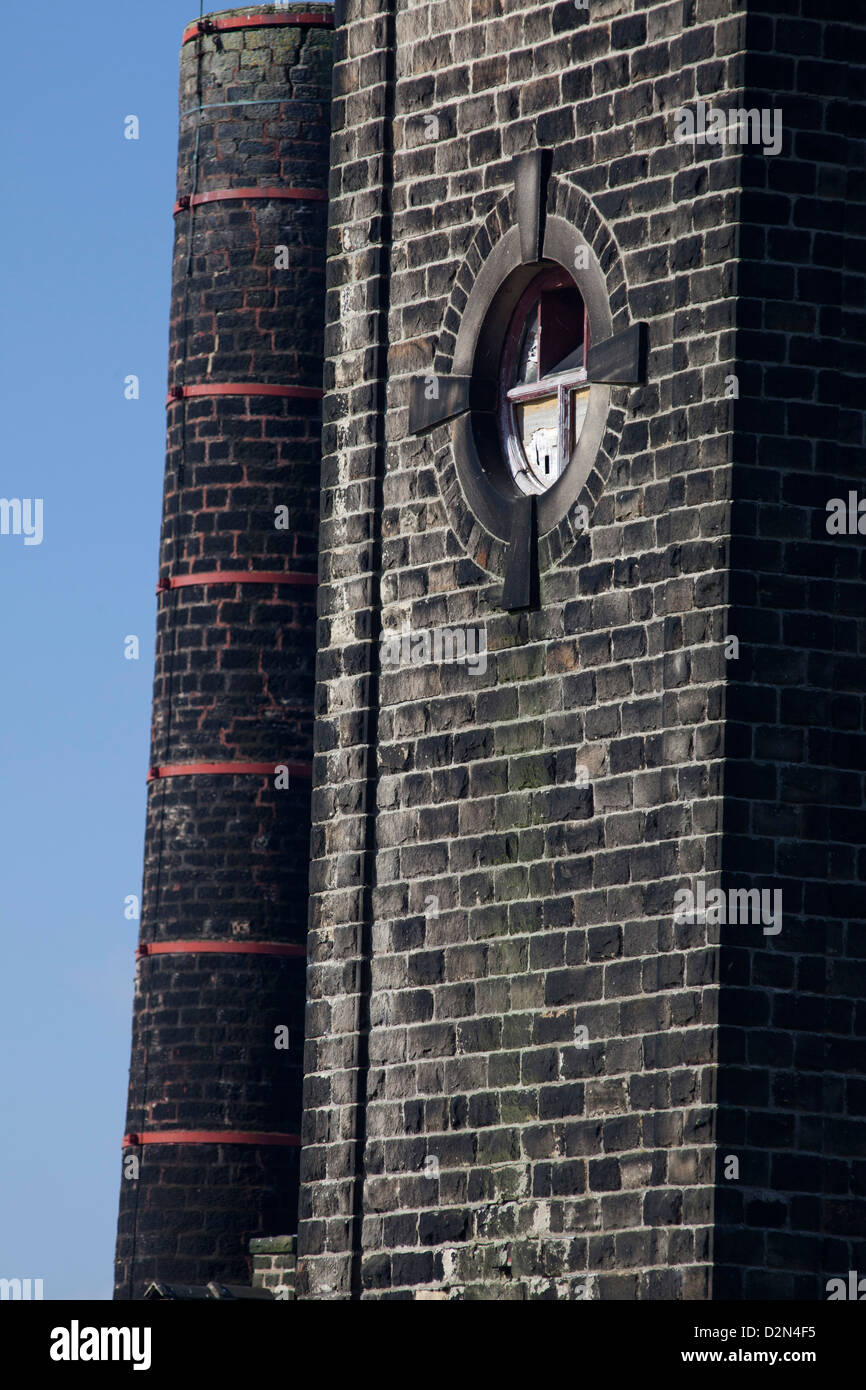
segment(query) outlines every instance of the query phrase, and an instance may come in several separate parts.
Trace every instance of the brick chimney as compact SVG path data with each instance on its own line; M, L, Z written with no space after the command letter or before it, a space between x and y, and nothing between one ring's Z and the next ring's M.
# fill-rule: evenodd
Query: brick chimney
M324 259L328 188L332 8L309 3L224 10L186 27L181 50L179 152L171 315L166 469L159 572L156 657L142 911L117 1251L116 1297L139 1298L151 1280L250 1282L249 1240L296 1229L309 850L324 305Z

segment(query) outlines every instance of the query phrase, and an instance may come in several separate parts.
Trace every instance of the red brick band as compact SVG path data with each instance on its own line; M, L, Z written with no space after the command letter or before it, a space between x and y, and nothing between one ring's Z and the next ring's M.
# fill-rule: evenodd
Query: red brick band
M290 775L306 779L312 777L312 763L286 762L251 763L241 762L196 762L171 764L151 767L147 775L147 782L178 776L217 775L273 775L278 767L285 766Z
M333 14L329 12L303 12L295 14L275 15L265 14L231 18L219 20L206 18L190 23L183 32L182 45L201 35L247 28L277 26L281 27L290 26L333 27Z
M301 1140L299 1134L280 1134L263 1132L171 1130L167 1131L133 1132L123 1135L122 1148L137 1147L148 1144L236 1144L265 1146L274 1145L294 1147L300 1147Z
M170 590L200 585L231 584L285 585L307 587L316 587L318 583L318 575L311 572L229 571L204 572L168 577L159 580L156 587L156 594Z
M258 942L208 941L178 941L143 943L136 950L136 959L165 954L229 954L264 955L286 957L306 957L306 946L298 944Z
M173 215L199 205L231 200L264 199L268 200L281 199L316 201L327 201L328 195L326 190L314 188L284 187L234 187L189 195L184 195L174 204Z
M183 399L199 397L237 396L267 396L319 400L323 398L324 392L322 388L296 385L277 385L251 382L253 383L208 383L188 385L179 385L171 387L166 399L167 407Z

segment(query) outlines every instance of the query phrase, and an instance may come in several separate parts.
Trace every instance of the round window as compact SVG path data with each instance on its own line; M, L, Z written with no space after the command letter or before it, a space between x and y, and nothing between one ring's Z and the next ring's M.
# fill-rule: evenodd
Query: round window
M522 493L544 493L558 481L575 451L588 408L590 391L585 363L589 344L589 324L584 302L572 278L558 265L535 276L519 298L505 336L499 370L498 417L501 442L512 477Z

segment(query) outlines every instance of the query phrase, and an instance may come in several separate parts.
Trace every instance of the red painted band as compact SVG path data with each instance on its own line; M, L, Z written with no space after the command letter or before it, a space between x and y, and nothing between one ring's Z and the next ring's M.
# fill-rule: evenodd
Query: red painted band
M213 953L263 955L287 957L306 957L306 948L299 944L258 942L206 941L171 941L158 943L142 943L136 950L136 959L165 954L209 954Z
M229 31L246 28L276 26L290 26L333 27L333 14L326 12L304 12L282 16L264 14L226 19L204 19L190 23L183 32L182 45L201 34Z
M167 406L184 399L198 397L237 396L268 396L307 399L323 399L324 392L322 388L296 385L279 385L256 383L206 383L195 385L172 386L166 399Z
M196 763L173 764L151 767L147 775L147 782L175 776L202 775L258 775L273 776L278 767L286 767L290 777L308 778L312 776L312 763L286 762L253 763L237 762L194 762Z
M184 195L174 204L173 215L199 205L234 200L264 199L268 200L283 199L315 201L327 201L328 195L326 190L314 188L286 187L263 187L253 186L221 189L192 195Z
M150 1144L235 1144L265 1146L274 1145L294 1147L300 1147L301 1140L299 1134L280 1134L263 1132L170 1130L138 1133L132 1132L123 1136L122 1147L127 1148Z
M225 584L250 584L316 587L318 582L318 576L311 572L230 571L226 570L175 576L159 580L156 587L157 594L170 590L200 585Z

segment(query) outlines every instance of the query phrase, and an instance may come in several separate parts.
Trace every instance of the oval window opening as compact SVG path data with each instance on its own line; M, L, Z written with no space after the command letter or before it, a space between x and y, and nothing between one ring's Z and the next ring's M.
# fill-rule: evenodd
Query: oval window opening
M544 493L558 481L576 449L590 400L585 361L589 345L589 326L585 305L576 285L564 269L558 267L544 271L532 280L519 299L506 332L499 369L498 414L500 438L512 478L523 494Z

